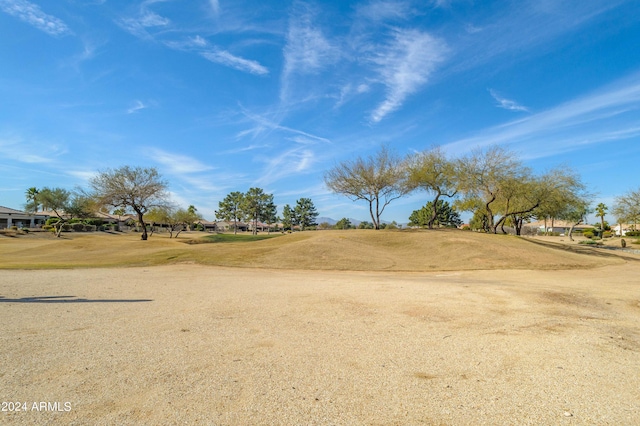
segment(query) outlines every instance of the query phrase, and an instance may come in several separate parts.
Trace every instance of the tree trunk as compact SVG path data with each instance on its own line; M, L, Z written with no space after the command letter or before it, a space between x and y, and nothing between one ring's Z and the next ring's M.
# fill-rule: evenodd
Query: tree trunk
M374 229L379 230L379 222L377 221L373 211L373 200L369 201L370 211L370 216L371 216L374 227Z
M435 198L433 202L432 216L428 222L428 229L433 229L433 225L438 215L438 208L437 204L441 194L437 193Z
M142 211L135 209L137 210L135 210L138 216L138 220L142 228L142 231L141 240L145 241L148 239L147 228L146 224L143 219L143 215Z
M568 235L570 241L574 241L573 237L572 236L573 231L574 227L578 225L583 222L582 218L580 221L576 222L576 223L571 225Z
M514 218L514 222L515 230L517 236L521 236L521 232L524 220L522 218L518 219L519 218Z
M489 231L490 232L495 234L497 230L496 226L494 223L494 218L493 213L490 207L490 204L497 198L494 196L492 196L492 199L485 205L487 222L487 227Z
M60 238L63 226L63 224L61 220L54 225L54 227L56 230L56 237L59 238Z

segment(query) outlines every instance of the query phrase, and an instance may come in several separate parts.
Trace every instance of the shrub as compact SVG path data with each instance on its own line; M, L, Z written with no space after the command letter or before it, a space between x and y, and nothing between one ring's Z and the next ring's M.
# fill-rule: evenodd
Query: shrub
M578 243L578 244L589 245L602 245L603 243L599 241L589 240L583 240Z
M48 219L47 219L45 223L47 225L52 225L59 222L60 220L61 219L56 217L52 217Z
M73 229L71 224L66 223L62 225L62 231L67 232L72 231Z
M97 225L85 225L85 231L88 232L95 232L97 227L95 226Z
M583 231L582 234L585 238L589 238L590 239L594 237L594 233L591 231Z
M29 233L30 230L28 229L30 228L24 227L20 229L22 230L21 231L25 233Z
M81 232L85 231L85 225L82 223L75 222L77 223L72 223L70 224L74 232Z
M54 227L51 225L46 225L46 224L42 226L42 229L46 231L50 231L53 230Z
M603 238L611 238L612 236L612 232L610 231L604 231L602 235Z
M10 230L15 231L19 230L18 229L17 226L13 225L15 226L11 226L10 229Z
M627 231L625 236L634 237L640 236L640 231Z
M99 226L103 224L105 222L101 219L86 219L84 222L85 224L90 225Z

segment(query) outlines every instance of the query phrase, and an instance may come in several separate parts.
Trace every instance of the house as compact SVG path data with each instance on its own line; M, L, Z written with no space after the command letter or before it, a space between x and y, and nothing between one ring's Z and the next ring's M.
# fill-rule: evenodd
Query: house
M233 221L219 221L215 222L216 226L216 232L227 232L234 231L234 226L236 227L237 231L244 232L248 231L248 226L246 223L238 221L234 223Z
M197 225L203 226L201 227L207 232L216 232L218 231L218 227L217 222L213 221L209 221L202 219L199 220L194 223Z
M537 229L539 234L550 233L558 233L562 235L568 234L573 224L573 232L577 233L581 233L585 231L595 229L595 227L590 225L582 224L576 225L570 222L561 220L548 220L546 221L538 221L529 223L524 225L525 226L531 228Z
M9 208L0 205L0 229L9 228L13 226L20 228L26 227L31 228L41 227L50 216L42 212L40 213L30 213Z
M258 221L255 224L256 230L259 232L263 232L267 231L267 232L274 228L274 225L271 225ZM252 231L253 231L254 226L254 222L251 220L248 224L247 230Z
M615 236L624 236L626 235L628 231L633 231L638 230L639 226L635 224L619 224L610 227Z

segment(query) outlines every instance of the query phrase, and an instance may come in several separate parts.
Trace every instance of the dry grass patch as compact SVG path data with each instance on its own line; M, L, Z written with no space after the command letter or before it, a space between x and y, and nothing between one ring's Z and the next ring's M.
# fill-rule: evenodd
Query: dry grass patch
M409 271L503 269L573 269L597 267L624 262L618 255L598 251L588 247L567 246L508 236L482 234L455 230L405 231L344 230L294 233L257 241L231 241L227 238L208 244L183 244L194 240L199 241L212 235L195 232L182 234L176 239L170 239L164 234L155 234L147 241L140 241L139 234L69 233L58 239L49 234L30 235L0 239L0 269L29 269L158 265L177 263L194 263L207 265L280 269Z

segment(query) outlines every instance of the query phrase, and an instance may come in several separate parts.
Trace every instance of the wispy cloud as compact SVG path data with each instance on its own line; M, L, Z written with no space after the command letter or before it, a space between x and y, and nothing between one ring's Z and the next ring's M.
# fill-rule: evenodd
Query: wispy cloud
M77 170L69 170L65 173L71 176L82 180L86 182L93 178L97 175L97 171Z
M311 167L314 162L314 154L312 150L300 147L296 147L271 158L267 160L267 165L263 171L257 183L261 185L268 185L285 177L305 172Z
M296 129L284 126L272 120L266 116L252 113L246 110L243 110L244 116L256 124L256 126L252 128L239 133L236 137L251 135L254 137L266 130L277 130L303 137L308 141L327 143L332 143L329 139Z
M128 109L127 110L127 114L130 114L135 113L148 107L142 102L143 101L137 100L133 103L135 104Z
M454 152L464 152L471 148L492 145L506 144L521 149L528 158L540 158L579 149L587 145L625 139L640 136L640 73L630 77L590 95L567 102L542 112L481 131L479 135L454 142L446 146L447 150Z
M626 0L594 0L589 2L533 1L523 1L510 3L495 14L474 16L472 22L468 22L464 27L466 35L459 38L455 44L455 54L449 71L465 71L483 65L499 56L508 55L513 52L518 52L518 55L510 55L508 61L502 60L503 64L515 58L553 48L555 41L587 24Z
M501 108L513 111L530 111L527 107L520 105L516 102L503 97L494 90L490 89L488 90L491 95L497 102L497 106Z
M55 36L62 36L72 34L72 32L64 22L58 18L48 14L42 11L39 6L28 1L24 0L0 0L0 9L9 14L23 21L48 34Z
M53 162L55 158L67 152L63 147L58 146L54 143L42 142L34 142L18 136L0 136L0 158L12 160L22 163L36 164Z
M264 75L269 73L269 70L258 62L253 60L245 59L234 55L227 51L215 48L213 51L201 52L201 55L209 61L230 67L238 70L247 72L258 75Z
M256 150L265 149L269 148L269 145L263 144L253 144L246 146L222 151L223 154L235 154L239 153L252 151Z
M269 73L268 69L257 61L243 58L209 43L206 39L199 35L194 37L190 37L185 40L179 41L168 41L164 44L173 49L197 53L198 54L211 62L256 75L265 75Z
M178 174L185 174L196 173L211 170L214 168L205 164L204 164L198 160L188 156L169 152L155 148L148 151L148 155L150 158L168 168L171 173Z
M297 3L290 17L288 31L286 37L286 44L283 50L284 62L281 85L281 99L286 99L289 93L290 79L294 74L311 74L316 73L323 69L329 64L333 63L339 58L339 51L325 36L323 32L314 22L315 12L310 6L302 3Z
M359 17L374 21L402 20L413 14L412 5L407 1L377 0L357 6L356 13Z
M148 29L156 27L167 27L172 22L167 18L162 16L149 9L149 6L157 1L149 0L142 3L136 16L123 18L116 22L120 25L119 26L136 37L144 39L153 39L148 30Z
M445 60L448 49L445 42L426 33L417 30L397 29L391 42L382 48L380 52L370 59L376 64L382 83L387 87L387 98L371 113L371 121L380 122L385 116L399 108L408 96L412 95L428 82L429 78L438 65Z
M219 16L220 10L219 0L209 0L209 4L213 13L216 17Z

